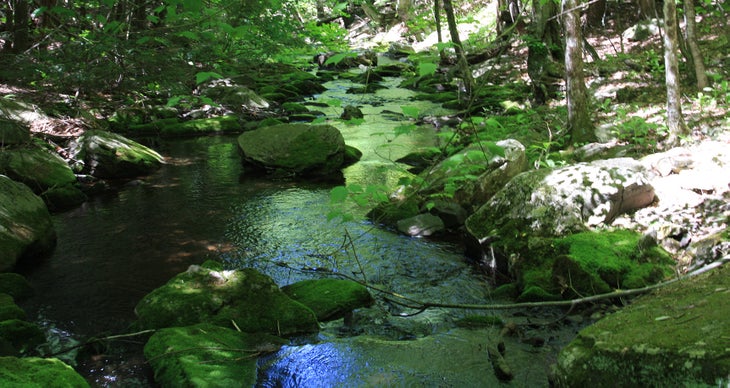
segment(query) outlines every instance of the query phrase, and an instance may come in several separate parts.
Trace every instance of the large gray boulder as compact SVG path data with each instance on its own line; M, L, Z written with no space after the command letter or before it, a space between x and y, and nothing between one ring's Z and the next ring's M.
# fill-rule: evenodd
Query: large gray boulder
M56 234L48 208L41 198L34 194L26 185L12 180L6 176L0 174L0 272L10 271L20 259L35 258L50 254L55 246L56 240Z
M525 172L517 176L474 214L467 219L466 225L470 233L478 239L497 237L506 232L505 227L517 227L519 232L534 236L553 237L586 230L591 227L611 223L617 215L644 207L652 203L655 196L653 187L649 183L645 168L638 161L628 158L620 158L578 164L556 169L544 169Z
M158 169L163 163L163 157L155 151L141 144L117 134L104 131L87 131L79 138L71 143L70 150L73 159L83 161L83 172L99 178L131 178L142 175L146 175Z
M86 200L86 195L76 186L77 180L75 175L66 162L58 155L40 147L31 145L6 149L0 154L0 172L15 180L23 183L30 187L35 193L41 196L52 210L56 209L61 210L76 206Z
M281 124L261 128L241 134L238 138L238 144L242 153L244 166L266 171L281 176L314 176L325 177L339 172L345 161L345 152L346 148L343 136L338 129L329 125Z

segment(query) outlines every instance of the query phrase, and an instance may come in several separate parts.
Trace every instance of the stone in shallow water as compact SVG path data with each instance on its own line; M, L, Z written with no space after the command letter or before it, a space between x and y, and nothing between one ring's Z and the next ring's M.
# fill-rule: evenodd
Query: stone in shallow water
M318 332L318 324L314 312L302 304L291 299L281 291L271 278L253 269L229 270L216 270L199 266L191 266L188 271L177 275L166 284L145 296L135 308L138 318L137 326L141 329L191 325L206 322L230 327L234 324L244 332L264 332L284 336L303 333Z
M286 341L280 338L261 334L255 335L208 324L200 324L191 326L161 329L152 336L144 347L145 356L155 372L155 381L165 387L185 387L189 386L208 387L235 387L254 386L256 381L258 357L278 350Z
M355 309L372 305L374 301L367 288L353 281L337 279L320 279L316 280L308 280L302 281L283 287L282 291L295 300L312 309L317 316L318 320L323 321L333 320L343 317Z

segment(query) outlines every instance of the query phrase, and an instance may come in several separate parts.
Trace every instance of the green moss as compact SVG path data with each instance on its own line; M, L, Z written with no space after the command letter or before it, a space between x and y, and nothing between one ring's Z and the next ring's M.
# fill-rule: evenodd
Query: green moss
M0 321L0 338L1 338L7 341L21 354L32 351L38 345L45 342L45 336L39 327L32 323L17 319L8 319L10 320Z
M51 387L64 388L89 387L89 384L77 373L70 366L55 358L40 358L30 357L26 358L6 357L0 357L0 381L2 386L8 388L47 388Z
M9 294L0 293L0 321L11 320L11 319L24 320L26 319L26 315L24 311L18 306L14 302L13 298Z
M135 310L139 318L136 326L140 329L190 325L205 322L231 327L234 322L244 332L266 332L278 335L289 335L316 332L318 328L315 315L310 309L286 296L278 287L271 278L252 269L246 269L234 271L219 271L193 265L189 270L176 276L165 285L145 296L138 304Z
M517 299L517 302L528 302L543 301L560 300L561 296L558 294L553 294L538 286L532 285L525 288Z
M301 104L293 102L286 102L282 104L282 109L289 113L309 113L309 111L307 107Z
M257 357L262 354L275 351L286 341L276 337L265 335L252 335L208 324L201 324L192 326L169 328L157 331L149 340L144 349L144 353L155 373L155 381L164 387L234 387L254 386L256 382Z
M19 274L15 273L0 273L0 293L4 293L10 295L14 300L19 301L27 298L33 295L34 291L26 279L26 278Z
M284 287L281 290L291 298L299 302L312 309L315 313L319 321L325 321L337 319L343 317L355 309L372 305L374 301L367 288L358 283L347 280L324 278L326 279L310 280L301 281Z
M609 380L612 386L701 386L716 385L720 379L726 379L730 368L730 349L723 339L730 338L730 327L726 313L730 310L730 267L723 266L705 274L660 288L650 295L642 296L620 311L610 315L581 331L576 339L560 352L556 376L560 386L604 386Z

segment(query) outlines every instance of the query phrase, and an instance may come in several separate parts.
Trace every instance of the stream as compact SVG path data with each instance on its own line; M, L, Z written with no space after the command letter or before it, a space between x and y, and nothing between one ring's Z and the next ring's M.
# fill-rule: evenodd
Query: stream
M328 221L330 184L268 180L243 174L234 136L162 140L155 148L166 157L166 165L153 175L130 182L115 192L96 196L76 209L53 216L59 239L54 255L25 273L37 294L23 305L30 317L46 329L52 351L101 336L124 333L134 318L134 305L145 295L191 265L213 258L231 268L253 267L272 277L280 286L322 275L297 269L323 268L356 276L364 275L369 283L420 301L481 304L502 302L491 297L489 280L468 263L458 243L411 238L375 226L364 218L364 210L352 207L356 222ZM380 299L375 306L355 312L351 326L341 320L325 323L317 336L296 339L276 353L259 359L259 387L392 386L547 386L549 370L559 349L574 336L581 324L542 325L561 317L562 311L470 311L455 309L430 309L407 318L396 314L417 312ZM359 105L366 116L364 125L347 125L334 119L342 112L342 107L320 108L343 133L346 142L364 152L362 160L343 171L347 184L384 184L394 188L404 168L391 162L417 148L436 144L433 128L423 128L395 138L391 129L404 123L383 111L401 112L401 105L409 105L434 115L448 113L433 103L410 100L415 92L397 88L398 79L388 79L388 88L369 95L346 94L350 81L335 80L324 85L329 89L316 100L339 99L344 105ZM143 338L130 338L81 353L74 367L95 387L150 387L156 385L141 353ZM503 336L501 327L470 329L456 327L455 320L471 314L497 315L507 322L519 322L520 329ZM500 339L505 342L505 358L516 376L510 383L502 383L496 378L486 348ZM346 235L351 237L354 250L342 248Z

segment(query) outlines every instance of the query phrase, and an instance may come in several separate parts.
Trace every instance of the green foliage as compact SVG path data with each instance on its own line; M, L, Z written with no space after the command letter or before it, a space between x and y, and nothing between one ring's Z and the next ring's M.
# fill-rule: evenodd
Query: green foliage
M638 117L630 117L616 126L613 131L614 134L618 140L634 145L639 151L651 151L655 150L658 143L667 135L668 131L667 126L647 122L645 119Z
M320 50L333 51L343 51L348 49L347 35L347 31L339 25L335 23L326 23L318 24L316 21L312 21L305 24L305 30L310 39L314 42L314 47Z

